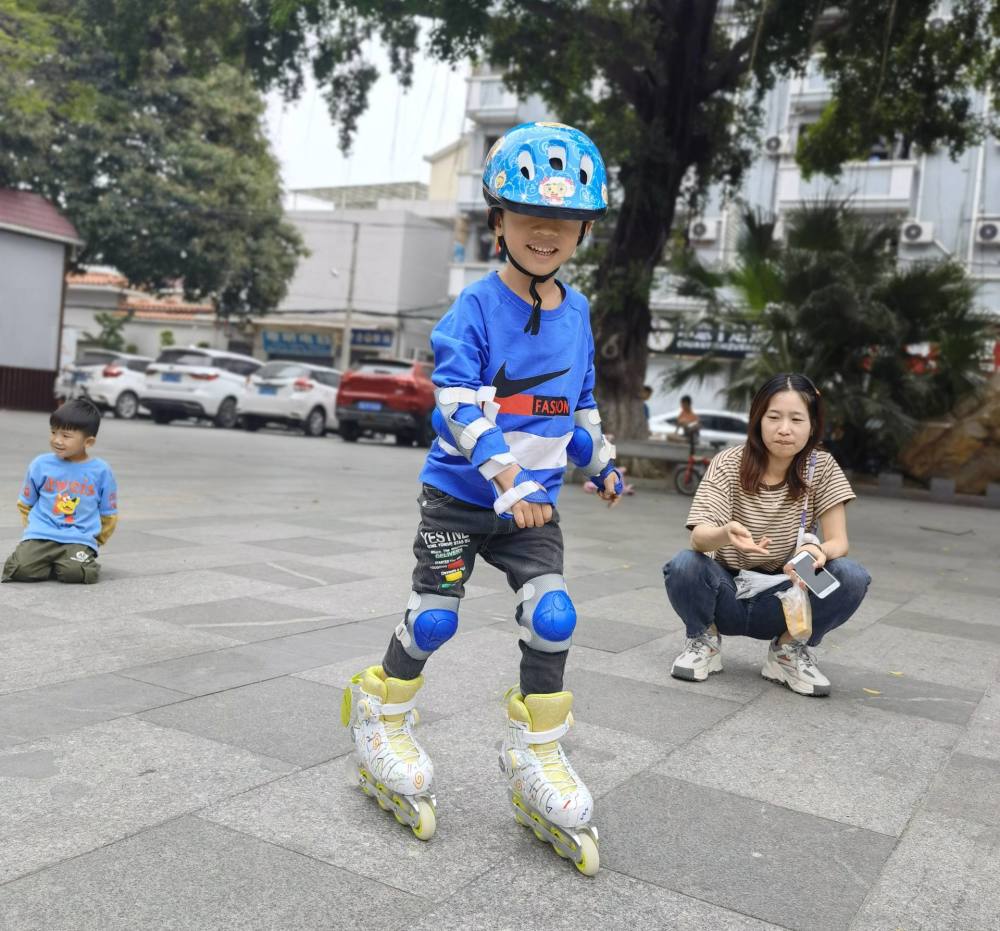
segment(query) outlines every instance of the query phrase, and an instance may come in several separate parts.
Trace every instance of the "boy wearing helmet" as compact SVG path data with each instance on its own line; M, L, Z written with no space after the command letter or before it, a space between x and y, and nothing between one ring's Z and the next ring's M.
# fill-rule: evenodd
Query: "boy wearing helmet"
M560 123L531 123L512 128L493 147L486 160L482 182L490 223L506 265L465 289L433 331L436 437L423 470L412 595L381 664L356 674L345 694L342 719L352 732L362 788L424 840L434 832L433 766L412 732L414 706L426 660L457 631L460 599L478 556L505 572L517 596L516 620L520 627L520 684L507 695L508 722L499 761L509 783L515 817L590 875L598 870L596 830L589 825L593 804L589 791L571 767L558 741L571 723L572 693L563 690L563 672L577 616L563 577L563 542L555 506L568 458L588 473L603 499L614 505L623 489L611 445L603 435L594 396L594 345L586 298L553 277L607 208L606 171L598 149L584 133Z

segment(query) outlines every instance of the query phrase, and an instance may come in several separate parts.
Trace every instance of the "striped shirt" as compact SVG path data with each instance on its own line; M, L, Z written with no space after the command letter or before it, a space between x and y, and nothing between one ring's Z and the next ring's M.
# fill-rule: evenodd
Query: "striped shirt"
M705 524L720 528L733 519L749 529L755 542L763 536L770 537L770 556L743 553L730 545L720 548L713 556L719 563L733 570L748 569L771 573L779 571L794 553L804 499L793 500L788 496L786 483L776 487L763 486L754 494L749 494L740 487L740 468L744 449L743 445L722 450L714 457L697 489L686 523L688 529ZM817 463L807 508L807 529L811 529L821 516L832 507L853 500L856 496L841 468L827 451L817 450Z

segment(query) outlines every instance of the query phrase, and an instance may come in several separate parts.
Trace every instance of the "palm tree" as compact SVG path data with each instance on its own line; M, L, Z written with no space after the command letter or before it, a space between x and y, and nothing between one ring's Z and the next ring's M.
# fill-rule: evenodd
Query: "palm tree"
M729 403L745 408L758 385L781 370L807 373L824 394L829 420L828 444L846 467L871 472L891 462L921 419L944 413L984 383L979 360L993 324L975 305L975 288L960 265L949 262L896 265L894 227L864 220L844 202L823 201L808 205L788 217L785 242L776 239L774 221L757 212L744 212L734 267L720 272L706 268L688 251L678 261L685 295L703 299L705 311L694 327L707 325L744 333L755 348L733 371L727 390ZM723 371L723 362L710 354L675 372L674 385ZM930 344L926 355L909 351L914 344Z

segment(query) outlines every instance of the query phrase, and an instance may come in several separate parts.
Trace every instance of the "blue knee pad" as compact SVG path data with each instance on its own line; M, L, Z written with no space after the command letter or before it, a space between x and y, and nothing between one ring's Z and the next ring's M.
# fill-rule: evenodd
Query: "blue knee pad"
M404 619L398 626L395 633L406 653L415 659L426 660L430 655L455 634L458 626L458 616L459 598L443 596L433 594L421 594L413 592L410 597Z
M550 653L561 652L569 649L577 618L576 610L567 592L566 582L562 576L557 574L549 574L530 579L518 593L520 601L517 619L522 628L519 637L535 650Z

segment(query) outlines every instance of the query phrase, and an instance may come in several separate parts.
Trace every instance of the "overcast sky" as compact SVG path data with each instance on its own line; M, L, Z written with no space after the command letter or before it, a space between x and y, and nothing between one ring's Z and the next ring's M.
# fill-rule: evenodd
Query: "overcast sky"
M417 59L412 87L405 93L390 72L387 58L380 48L371 55L382 73L369 98L369 109L360 119L351 154L345 158L338 149L337 134L321 96L311 85L298 102L286 106L277 94L268 98L267 118L268 134L281 165L285 189L394 181L429 180L429 164L422 158L455 140L464 128L467 65L453 72L447 66L423 57Z

